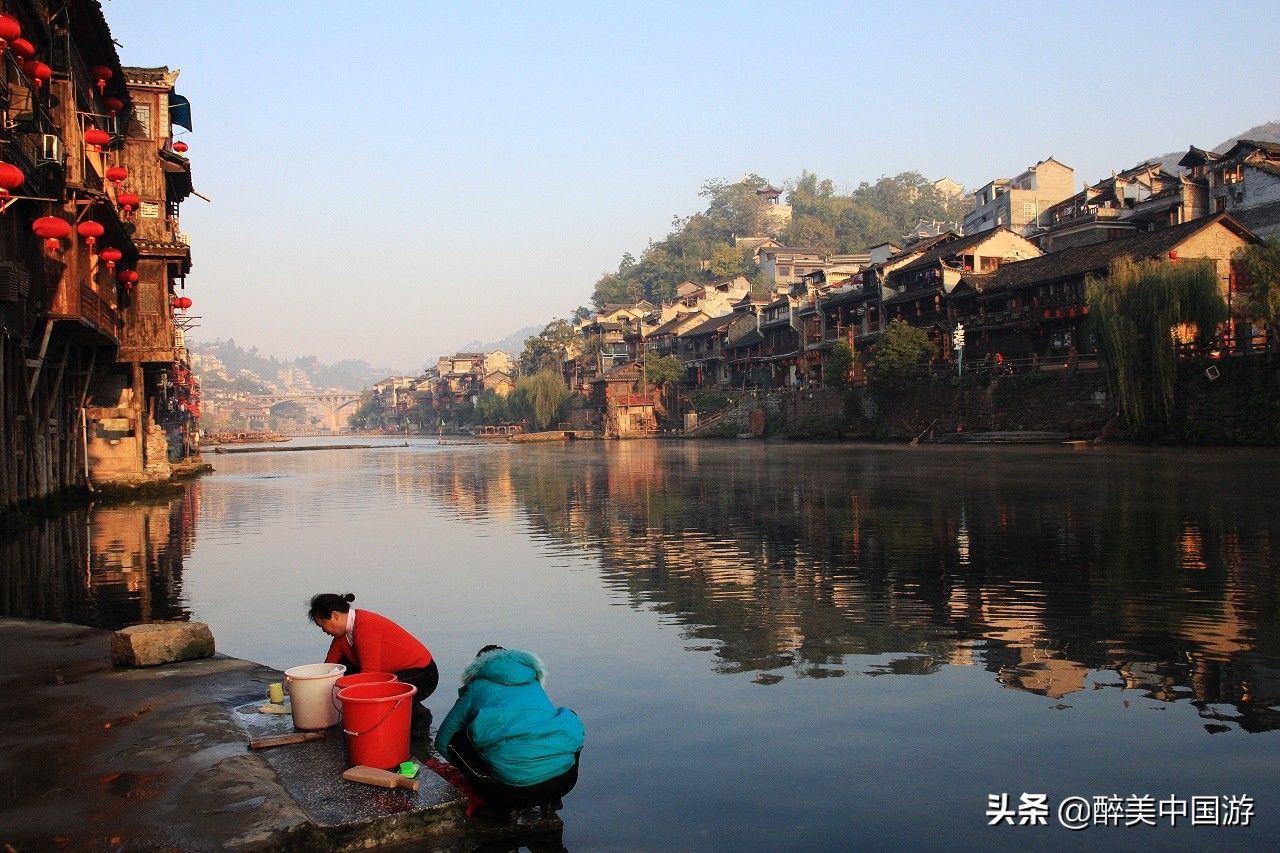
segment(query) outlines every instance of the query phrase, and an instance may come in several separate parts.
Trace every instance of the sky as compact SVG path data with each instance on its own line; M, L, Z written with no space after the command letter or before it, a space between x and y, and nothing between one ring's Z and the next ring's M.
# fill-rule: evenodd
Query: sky
M1165 152L1209 146L1280 115L1280 63L1275 59L1273 2L1125 2L840 3L404 2L275 2L271 0L105 0L103 7L124 65L181 68L176 90L191 100L195 132L174 128L188 145L197 192L181 209L194 263L187 290L202 320L193 340L229 339L282 358L314 354L327 363L352 357L399 370L417 370L471 341L493 341L587 305L597 278L672 229L672 219L704 208L698 191L708 179L735 180L752 171L781 186L809 169L847 192L862 182L910 170L976 187L1052 156L1075 169L1076 187Z

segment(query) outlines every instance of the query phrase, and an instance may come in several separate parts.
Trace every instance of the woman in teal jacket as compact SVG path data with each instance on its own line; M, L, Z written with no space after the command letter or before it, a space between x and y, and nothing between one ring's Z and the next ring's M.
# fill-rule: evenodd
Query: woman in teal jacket
M575 787L580 754L584 739L583 723L571 709L554 707L544 689L545 667L535 655L525 651L486 645L463 673L458 699L439 727L435 749L466 776L479 793L496 806L518 807L550 804L558 808L558 799Z

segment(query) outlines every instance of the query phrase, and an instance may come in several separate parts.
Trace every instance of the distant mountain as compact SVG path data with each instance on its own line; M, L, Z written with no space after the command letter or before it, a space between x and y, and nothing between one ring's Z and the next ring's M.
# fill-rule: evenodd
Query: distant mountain
M1216 153L1225 153L1239 138L1268 142L1280 143L1280 121L1268 121L1229 138L1210 150ZM1178 151L1165 154L1153 159L1159 159L1170 172L1177 173L1181 171L1178 162L1186 153L1188 149L1184 148Z
M537 335L543 330L543 326L529 326L512 333L497 341L483 343L478 341L472 341L460 348L459 352L492 352L496 350L500 350L517 357L524 349L526 339Z
M257 393L266 392L340 390L351 392L359 391L390 375L406 375L405 371L384 367L375 367L362 360L349 359L333 364L324 364L315 356L305 356L286 361L259 353L257 347L243 349L233 339L191 344L191 351L205 359L211 358L222 368L208 376L202 375L202 383L211 389L219 385L217 378L222 375L233 378L237 386L225 390L245 390ZM418 370L407 372L416 375Z

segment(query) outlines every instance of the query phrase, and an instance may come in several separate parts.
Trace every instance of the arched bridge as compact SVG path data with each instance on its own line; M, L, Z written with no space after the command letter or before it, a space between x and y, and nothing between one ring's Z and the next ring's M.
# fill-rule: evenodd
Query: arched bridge
M323 416L326 424L332 432L336 432L341 428L340 413L359 402L359 394L343 393L316 393L314 394L292 394L254 395L250 398L255 402L270 408L285 402L293 402L303 405L308 411Z

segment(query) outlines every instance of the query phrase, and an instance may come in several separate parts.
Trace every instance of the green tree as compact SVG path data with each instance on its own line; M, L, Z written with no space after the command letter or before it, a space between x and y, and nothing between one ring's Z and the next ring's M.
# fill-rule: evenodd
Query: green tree
M1086 281L1086 297L1108 379L1126 423L1135 430L1168 423L1173 407L1177 368L1174 329L1179 326L1195 325L1202 340L1212 336L1216 325L1227 318L1227 309L1218 287L1212 260L1140 261L1123 258L1113 261L1107 278L1089 277Z
M722 279L751 274L755 269L749 250L737 248L726 243L717 243L712 246L709 270L716 279Z
M578 340L578 333L570 323L563 319L554 319L537 335L526 339L524 349L518 359L518 366L521 373L527 376L533 375L543 370L552 370L559 371L564 361L571 356Z
M512 414L506 398L498 394L493 389L487 389L478 396L474 404L475 410L474 415L477 424L495 425L513 420Z
M849 386L850 374L855 359L847 341L841 340L836 342L823 365L823 379L824 385L842 391L847 390Z
M660 387L683 381L687 375L687 370L682 360L675 356L662 356L651 353L645 353L645 377L650 384Z
M570 399L571 393L557 372L544 369L530 376L523 377L517 381L512 402L516 408L526 416L535 430L542 430L555 421L563 406Z
M936 349L925 332L899 318L891 321L884 335L875 347L873 356L867 366L868 377L875 383L887 386L902 386L907 384L918 374L919 368L928 363L936 353Z
M1236 251L1233 260L1241 292L1245 294L1243 308L1249 319L1266 328L1269 340L1280 330L1280 239L1272 238L1260 244L1250 245Z
M765 203L755 190L767 185L767 181L753 173L742 181L732 183L718 180L708 180L704 184L699 194L707 200L706 218L711 229L720 240L727 242L736 236L749 236L762 234L765 226Z
M375 425L379 406L377 397L370 391L365 391L361 396L355 410L348 419L348 425L354 429L368 429Z

